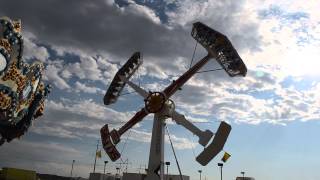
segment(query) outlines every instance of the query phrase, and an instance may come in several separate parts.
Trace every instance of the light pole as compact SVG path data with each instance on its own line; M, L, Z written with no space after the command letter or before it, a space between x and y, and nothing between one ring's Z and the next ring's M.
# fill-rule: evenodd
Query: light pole
M108 162L109 161L104 161L104 174L105 176L106 165Z
M96 165L97 158L97 154L99 146L99 140L97 140L97 144L95 153L94 166L93 173L95 173Z
M223 179L222 171L223 165L223 163L218 163L218 165L220 168L221 180Z
M166 180L169 178L168 168L170 164L170 162L165 162L165 164L167 167L167 173Z
M243 176L242 180L243 179L244 180L244 176L245 172L243 171L241 173Z
M105 171L106 169L106 165L108 162L109 161L104 161L104 174L103 179L105 179L105 175L106 175Z
M200 180L201 180L201 176L202 170L198 170L198 171L200 175Z
M75 161L74 159L72 162L72 166L70 174L70 178L72 178L73 170L74 165Z
M120 175L120 168L118 167L116 167L117 173L118 174Z

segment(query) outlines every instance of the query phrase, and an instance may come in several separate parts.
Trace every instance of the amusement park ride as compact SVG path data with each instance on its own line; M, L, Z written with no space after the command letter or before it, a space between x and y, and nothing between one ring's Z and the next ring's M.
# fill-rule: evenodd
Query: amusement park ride
M0 146L6 142L8 142L25 134L31 125L33 120L42 115L44 111L44 102L50 90L50 85L45 86L42 81L42 77L44 69L44 65L40 62L36 62L30 65L22 60L23 51L23 39L21 33L21 21L14 21L6 17L2 17L0 20Z
M231 126L223 121L221 123L216 133L214 133L209 130L202 131L197 127L185 118L185 116L175 111L175 103L169 98L180 88L212 58L216 59L217 61L227 73L230 77L241 76L245 76L247 71L246 67L242 60L226 36L199 22L193 24L193 28L191 33L192 37L206 49L208 54L199 61L186 72L162 91L160 92L148 92L143 89L129 80L142 63L142 60L139 52L136 52L116 74L104 97L104 104L109 105L116 102L123 88L127 84L136 91L139 95L143 97L145 102L145 107L139 111L123 126L117 130L113 129L110 133L107 124L101 128L101 136L104 149L112 161L118 160L121 156L115 146L120 142L120 137L127 131L149 114L154 113L154 118L148 168L146 180L163 180L164 174L164 136L165 120L170 117L178 124L183 126L194 134L199 138L199 144L203 146L204 150L198 155L196 159L201 165L205 166L222 150L231 130ZM211 143L208 142L214 137Z

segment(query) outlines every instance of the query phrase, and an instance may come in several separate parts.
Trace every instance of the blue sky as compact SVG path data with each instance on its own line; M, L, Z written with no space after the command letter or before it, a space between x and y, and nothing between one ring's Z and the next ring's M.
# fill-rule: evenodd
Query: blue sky
M26 136L9 144L5 144L0 150L0 166L10 166L37 170L38 172L69 175L72 159L76 160L74 175L87 177L92 168L95 150L100 128L107 123L114 128L121 127L144 103L137 94L123 95L116 104L104 107L102 99L107 88L115 73L136 50L143 53L144 63L132 80L148 90L161 90L185 71L189 66L195 42L190 35L193 22L200 21L227 35L248 67L248 73L246 77L229 78L223 71L199 74L195 76L173 97L177 110L193 121L202 129L216 130L220 120L228 121L233 128L224 150L232 155L230 159L224 166L224 179L234 179L244 170L248 176L263 180L303 179L308 180L318 180L320 176L317 171L320 166L318 137L320 137L320 102L319 41L320 27L319 3L315 1L266 1L252 0L248 1L174 0L151 1L131 0L64 1L60 0L44 2L37 0L24 1L14 0L1 0L0 15L22 20L25 43L25 60L30 62L38 59L46 64L45 80L54 86L46 105L45 115L36 121ZM203 174L208 180L219 178L218 163L222 154L205 167L195 162L195 158L202 150L195 137L188 131L168 120L168 124L183 172L194 180L198 179L197 169L203 169ZM147 163L153 116L149 116L123 136L123 140L118 147L121 151L123 147L123 159L129 158L131 164L128 168L130 172L138 172L138 168ZM178 173L171 150L167 141L165 159L172 162L169 172ZM206 54L204 49L198 46L195 57L197 61ZM105 155L98 162L97 170L102 173L103 161L110 159ZM211 69L219 67L213 60L203 69ZM108 171L115 172L116 163L108 163ZM132 92L127 87L124 92Z

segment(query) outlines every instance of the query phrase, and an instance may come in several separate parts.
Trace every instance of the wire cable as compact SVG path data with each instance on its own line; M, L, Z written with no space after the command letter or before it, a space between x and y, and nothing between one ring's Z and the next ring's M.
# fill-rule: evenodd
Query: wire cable
M119 95L119 97L122 96L132 94L137 92L134 91L132 92L127 92Z
M127 146L128 139L131 133L131 129L130 129L127 137L125 141L120 154L123 154L126 144Z
M141 88L141 72L139 68L137 69L138 77L139 85ZM143 56L141 52L141 59L143 63Z
M138 85L140 88L142 83L141 78L141 72L139 68L138 67L137 72ZM136 93L136 91L129 91L124 93L123 93L119 95L119 97L122 96Z
M194 59L197 47L198 42L196 40L196 45L195 45L192 57L190 64L189 69L191 69ZM197 73L201 73L210 72L214 71L223 70L223 68L219 68L215 69L202 71L195 72Z
M218 69L214 69L201 71L195 72L198 73L202 73L216 71L223 70L223 68L216 68Z
M128 140L129 137L131 133L131 129L130 129L126 139L124 142L124 145L123 146L120 154L122 155L127 144ZM127 162L123 161L122 157L120 157L121 164L120 162L119 166L120 164L120 170L122 170L122 164L125 164Z
M193 54L189 68L189 70L192 66L195 54L197 47L198 42L196 40L196 44L194 49Z
M171 146L175 159L179 172L180 176L180 179L183 180L183 179L179 163L176 155L174 147L172 142L168 128L168 126L164 126L166 127L166 129L168 136Z
M195 150L195 149L192 143L191 144L192 150L194 158L196 159ZM191 139L189 135L188 134L188 138ZM193 134L193 136L194 136L194 135ZM192 140L192 142L193 142L193 141Z

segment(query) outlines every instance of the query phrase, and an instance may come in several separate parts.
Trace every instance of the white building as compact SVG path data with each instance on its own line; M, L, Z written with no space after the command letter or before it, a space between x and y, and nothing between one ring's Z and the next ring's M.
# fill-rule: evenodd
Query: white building
M146 176L146 174L132 173L123 173L123 175L122 177L118 175L109 174L95 173L90 173L89 180L144 180L144 179ZM174 175L170 174L167 176L166 174L164 177L165 180L181 180L179 175ZM190 180L190 177L188 176L182 175L183 180Z
M236 180L256 180L252 177L236 177Z
M89 180L121 180L121 176L117 175L110 174L94 173L90 173Z
M144 179L146 176L146 174L132 173L123 173L123 175L122 180L144 180ZM168 177L166 174L164 177L165 180L181 180L179 175L170 175L169 173ZM190 177L188 176L183 175L183 180L190 180Z

